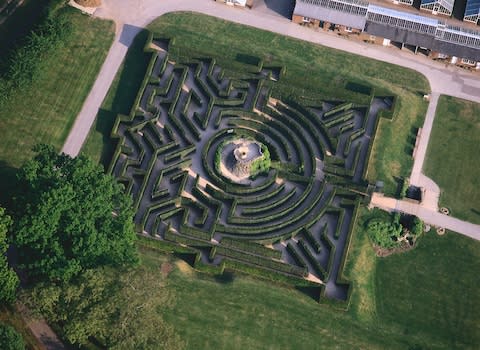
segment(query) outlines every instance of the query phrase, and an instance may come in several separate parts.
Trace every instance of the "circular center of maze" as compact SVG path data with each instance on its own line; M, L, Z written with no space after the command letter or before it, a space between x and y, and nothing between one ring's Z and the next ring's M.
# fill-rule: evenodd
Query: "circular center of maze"
M264 154L261 147L267 147L257 142L241 138L239 139L232 139L221 144L217 150L216 161L215 165L218 171L220 171L221 175L236 183L252 184L247 179L260 173L267 173L270 167L270 158L268 150Z
M234 266L252 266L296 278L305 278L326 285L326 292L341 298L347 295L348 286L336 282L352 221L358 206L361 194L367 191L364 175L372 138L375 130L378 111L388 104L382 99L373 99L370 106L358 106L348 102L322 102L307 106L291 101L287 103L271 96L282 69L277 67L264 67L261 63L243 80L228 79L213 59L192 60L181 64L169 61L168 42L155 38L152 47L161 48L153 54L145 82L129 117L119 116L112 133L120 140L111 165L112 172L133 196L136 212L135 221L139 232L156 239L188 247L199 254L198 263L219 266L227 260Z

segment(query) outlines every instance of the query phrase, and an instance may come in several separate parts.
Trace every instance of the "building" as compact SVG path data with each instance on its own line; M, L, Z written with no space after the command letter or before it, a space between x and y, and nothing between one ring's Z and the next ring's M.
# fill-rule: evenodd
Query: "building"
M455 1L455 0L421 0L420 5L420 9L432 12L433 15L440 14L451 16L452 14Z
M251 0L250 1L244 0L216 0L214 1L219 1L223 2L228 5L235 6L239 6L243 7L248 6L251 2Z
M429 17L409 9L395 8L373 4L363 0L297 0L291 21L304 25L337 31L341 35L356 36L361 40L388 46L394 43L402 48L406 46L416 53L420 50L435 59L449 60L453 63L467 67L475 67L480 69L480 43L480 31L463 25L455 25L450 21L434 16Z
M472 22L473 23L478 24L480 17L480 0L467 0L464 16L464 21Z

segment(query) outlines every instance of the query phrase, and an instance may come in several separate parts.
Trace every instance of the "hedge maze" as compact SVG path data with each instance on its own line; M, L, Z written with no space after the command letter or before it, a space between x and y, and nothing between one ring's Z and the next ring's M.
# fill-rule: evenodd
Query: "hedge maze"
M118 116L111 135L119 140L109 171L122 183L133 198L136 211L135 224L140 235L172 249L195 254L196 268L222 273L225 268L243 271L299 286L317 287L321 294L340 300L347 300L350 288L342 273L356 211L368 186L364 177L380 110L388 108L389 100L372 97L371 105L361 106L346 102L320 102L315 105L301 105L293 100L281 101L272 97L275 86L284 73L283 67L265 67L261 61L244 78L230 79L214 59L201 57L182 63L170 61L168 50L173 41L157 38L151 35L145 47L151 58L144 80L130 114ZM268 171L250 178L247 182L237 183L223 176L215 165L215 152L226 140L250 138L264 145L270 153L271 166Z

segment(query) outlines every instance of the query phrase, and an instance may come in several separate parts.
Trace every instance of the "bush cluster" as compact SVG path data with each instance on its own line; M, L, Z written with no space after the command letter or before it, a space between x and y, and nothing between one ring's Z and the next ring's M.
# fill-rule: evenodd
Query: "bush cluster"
M0 323L0 348L4 350L25 350L25 345L24 341L22 337L13 327Z
M379 246L383 248L394 248L397 244L397 239L401 236L403 228L396 216L392 221L388 221L383 219L375 218L372 219L368 222L367 227L368 233L370 237L374 244Z
M32 31L26 39L24 44L13 51L5 62L1 70L3 73L0 79L0 104L5 103L12 95L14 91L27 87L34 81L44 78L49 69L46 58L53 52L64 45L70 38L72 31L72 26L65 15L58 15L54 12L49 14L44 22L38 26L36 30Z

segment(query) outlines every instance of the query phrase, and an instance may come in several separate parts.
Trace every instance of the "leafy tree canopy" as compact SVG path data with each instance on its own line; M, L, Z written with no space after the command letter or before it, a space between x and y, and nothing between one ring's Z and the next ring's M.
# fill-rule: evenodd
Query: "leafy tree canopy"
M45 277L52 280L68 280L83 270L103 265L120 265L136 263L138 259L135 244L135 236L132 218L134 214L130 198L123 193L122 187L110 176L103 173L102 168L83 156L73 158L64 154L58 155L52 146L39 145L34 148L36 155L21 168L19 176L19 194L15 202L17 218L12 241L18 249L19 263L32 277L39 278Z
M18 276L16 274L8 265L6 254L8 247L6 240L7 232L11 224L11 220L9 216L5 214L4 209L0 207L0 303L11 303L15 300L16 296L16 292L19 282Z
M13 327L0 323L0 348L4 350L25 350L25 345L24 341L22 337Z
M68 282L60 283L45 282L38 284L30 291L25 292L24 298L30 309L43 315L50 322L61 325L64 338L71 343L79 346L87 344L89 338L95 338L97 342L110 349L183 349L183 344L174 331L172 327L166 324L161 315L161 311L168 305L172 303L172 295L165 287L164 281L156 275L142 267L129 270L115 270L108 268L101 268L85 271Z
M412 224L411 232L414 236L418 236L422 234L424 229L424 224L422 220L417 217L414 217Z
M390 248L394 247L398 244L397 239L401 236L403 228L395 217L393 221L387 221L380 219L373 219L368 222L367 229L369 235L373 242L377 245L384 248Z

